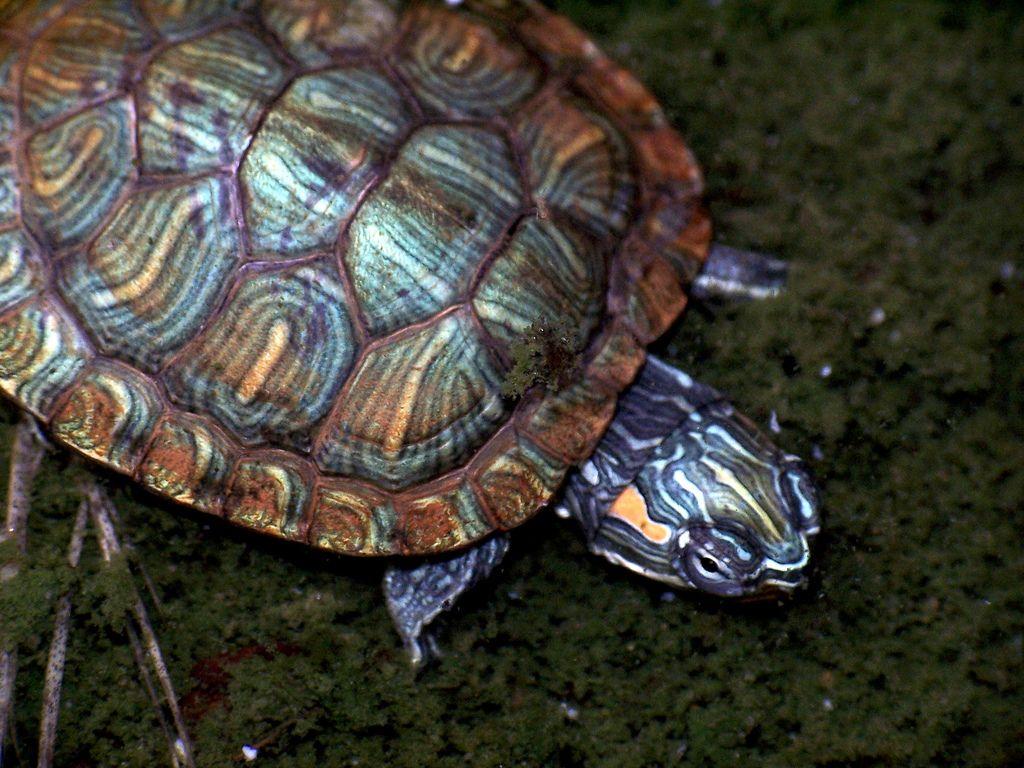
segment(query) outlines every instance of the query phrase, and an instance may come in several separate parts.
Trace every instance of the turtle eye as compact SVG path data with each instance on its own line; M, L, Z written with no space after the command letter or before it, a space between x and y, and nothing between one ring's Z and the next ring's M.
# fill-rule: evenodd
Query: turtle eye
M748 592L761 566L762 558L759 551L738 532L706 526L692 526L679 537L678 544L680 551L676 563L677 568L690 584L703 591L725 596L736 596Z

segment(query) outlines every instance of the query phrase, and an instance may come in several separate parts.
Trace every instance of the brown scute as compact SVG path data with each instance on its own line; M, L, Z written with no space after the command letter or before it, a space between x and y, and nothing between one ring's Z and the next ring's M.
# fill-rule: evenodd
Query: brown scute
M525 407L517 416L517 424L520 430L547 451L569 463L577 463L588 457L608 425L614 413L616 396L601 392L589 382L581 381L556 394L550 394L534 405Z
M305 462L282 451L272 451L261 454L251 453L236 464L228 481L229 488L225 504L225 516L231 521L256 530L292 540L305 541L309 523L307 512L311 509L312 483L312 472Z
M307 538L311 545L334 551L365 555L387 555L400 553L402 549L395 530L396 514L390 498L363 485L343 480L330 480L322 482L317 490Z
M226 478L234 459L231 441L204 419L173 412L158 425L137 474L138 481L154 492L193 507L201 511L217 515L222 515Z
M426 554L442 552L462 547L481 538L493 530L493 524L489 521L483 508L470 487L457 475L453 487L443 487L433 492L401 503L399 513L403 523L403 537L407 554Z
M238 230L238 265L229 265L215 302L190 302L204 334L223 326L245 277L323 267L310 289L332 282L331 294L308 317L274 299L281 282L271 278L254 293L269 340L292 340L275 321L293 321L310 332L306 350L335 337L330 307L350 315L349 366L315 368L335 354L290 360L283 345L260 344L239 376L221 376L223 361L261 338L247 321L224 333L201 381L168 364L144 375L119 349L93 340L82 302L24 267L0 323L0 389L21 407L45 418L58 441L172 499L267 534L354 555L428 554L466 547L497 529L513 529L545 506L571 466L587 458L611 421L617 399L644 362L645 349L683 310L690 284L707 255L711 234L700 169L652 95L569 21L532 0L466 0L456 9L436 0L261 0L212 21L209 0L187 0L180 15L126 11L122 23L142 25L145 53L103 58L114 73L94 101L83 93L60 102L61 113L38 124L26 119L25 63L33 42L61 14L86 7L68 0L0 0L0 96L8 105L0 132L0 160L18 157L9 197L20 205L2 212L4 231L36 232L42 276L72 252L87 252L116 212L136 204L141 192L214 176L223 184L222 219ZM392 86L396 97L337 134L352 144L344 162L307 161L297 176L284 160L291 148L298 158L327 123L297 118L293 133L269 134L296 78L370 67ZM214 75L205 69L171 74L164 122L204 151L198 161L172 143L149 147L169 153L159 168L136 146L140 136L154 135L144 91L160 51L192 49L212 66L231 49L210 42L239 38L274 65L263 76L232 60ZM280 182L268 199L296 208L272 234L254 237L253 198L240 189L254 147L271 146L269 165L249 164ZM594 248L564 247L561 272L542 248L515 253L516 236L528 219L540 230L564 226L567 244L585 237ZM83 290L109 318L123 310L114 286L98 280ZM175 272L153 257L130 277L140 294ZM469 134L496 137L503 169L473 154ZM368 159L350 197L330 208L351 160ZM131 306L139 323L152 325L163 300L153 294ZM395 248L381 247L353 270L354 248L387 236ZM257 414L254 392L273 381L281 397ZM51 198L33 191L43 171L63 183ZM216 111L231 108L232 92L244 117L233 130ZM411 164L409 187L391 203L386 196ZM178 327L183 350L205 337ZM418 211L417 229L386 231ZM312 235L300 228L308 217L327 222ZM309 113L328 119L334 107L328 99ZM546 269L558 277L521 290ZM238 401L232 413L198 407ZM424 177L437 187L429 200L422 200ZM302 419L302 438L284 428ZM153 224L152 247L167 232ZM461 240L464 263L450 264ZM110 13L139 4L118 0ZM217 91L218 77L239 88ZM372 108L379 94L371 87L365 95ZM423 142L431 130L447 141ZM294 307L312 307L304 293Z
M567 464L544 454L519 437L513 429L505 429L475 461L470 476L486 509L501 530L510 530L533 516L549 499L560 484L568 468Z

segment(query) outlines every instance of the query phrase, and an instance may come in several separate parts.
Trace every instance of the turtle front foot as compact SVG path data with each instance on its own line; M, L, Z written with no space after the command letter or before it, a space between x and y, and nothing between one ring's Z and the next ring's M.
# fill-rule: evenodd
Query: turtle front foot
M385 574L383 585L388 610L401 637L414 667L421 667L432 657L442 656L434 635L426 629L442 613L451 609L461 595L489 576L509 549L509 534L498 533L472 548L444 558L389 566Z
M691 290L693 296L701 301L724 300L766 299L779 295L785 287L788 271L788 262L761 253L737 249L714 242L707 259Z

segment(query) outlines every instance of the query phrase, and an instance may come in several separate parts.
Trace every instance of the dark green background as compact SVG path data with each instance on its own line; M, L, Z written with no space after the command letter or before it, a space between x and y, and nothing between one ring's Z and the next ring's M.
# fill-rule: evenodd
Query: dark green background
M1024 255L1024 18L1014 6L963 2L564 2L558 5L652 87L705 166L710 203L721 240L776 252L793 262L792 287L784 299L712 312L696 308L658 347L659 352L724 391L762 425L776 409L784 448L811 457L823 490L825 512L811 588L787 605L733 606L681 594L676 597L587 555L573 527L545 514L519 531L507 566L453 620L442 638L448 657L417 677L410 671L379 596L380 563L332 559L236 531L115 484L127 529L164 603L155 621L182 697L198 685L191 671L199 660L255 646L284 649L229 663L219 706L192 693L192 730L201 766L227 766L243 744L271 737L256 766L657 766L1024 766L1024 477ZM59 766L163 765L167 749L136 676L122 630L123 584L100 569L91 543L80 576L58 760ZM33 564L3 596L5 623L21 640L18 733L23 765L30 764L53 596L66 573L57 565L77 503L69 485L80 470L54 456L38 482L31 535ZM17 417L8 406L2 437Z

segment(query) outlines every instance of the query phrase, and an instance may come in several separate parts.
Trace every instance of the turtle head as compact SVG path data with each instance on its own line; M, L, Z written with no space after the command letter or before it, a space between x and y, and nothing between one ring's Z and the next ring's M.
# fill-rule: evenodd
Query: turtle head
M747 419L722 400L698 408L652 452L633 481L620 492L600 518L591 546L614 562L663 582L721 596L757 598L789 592L802 584L809 557L809 537L818 532L818 496L804 462L779 450Z

